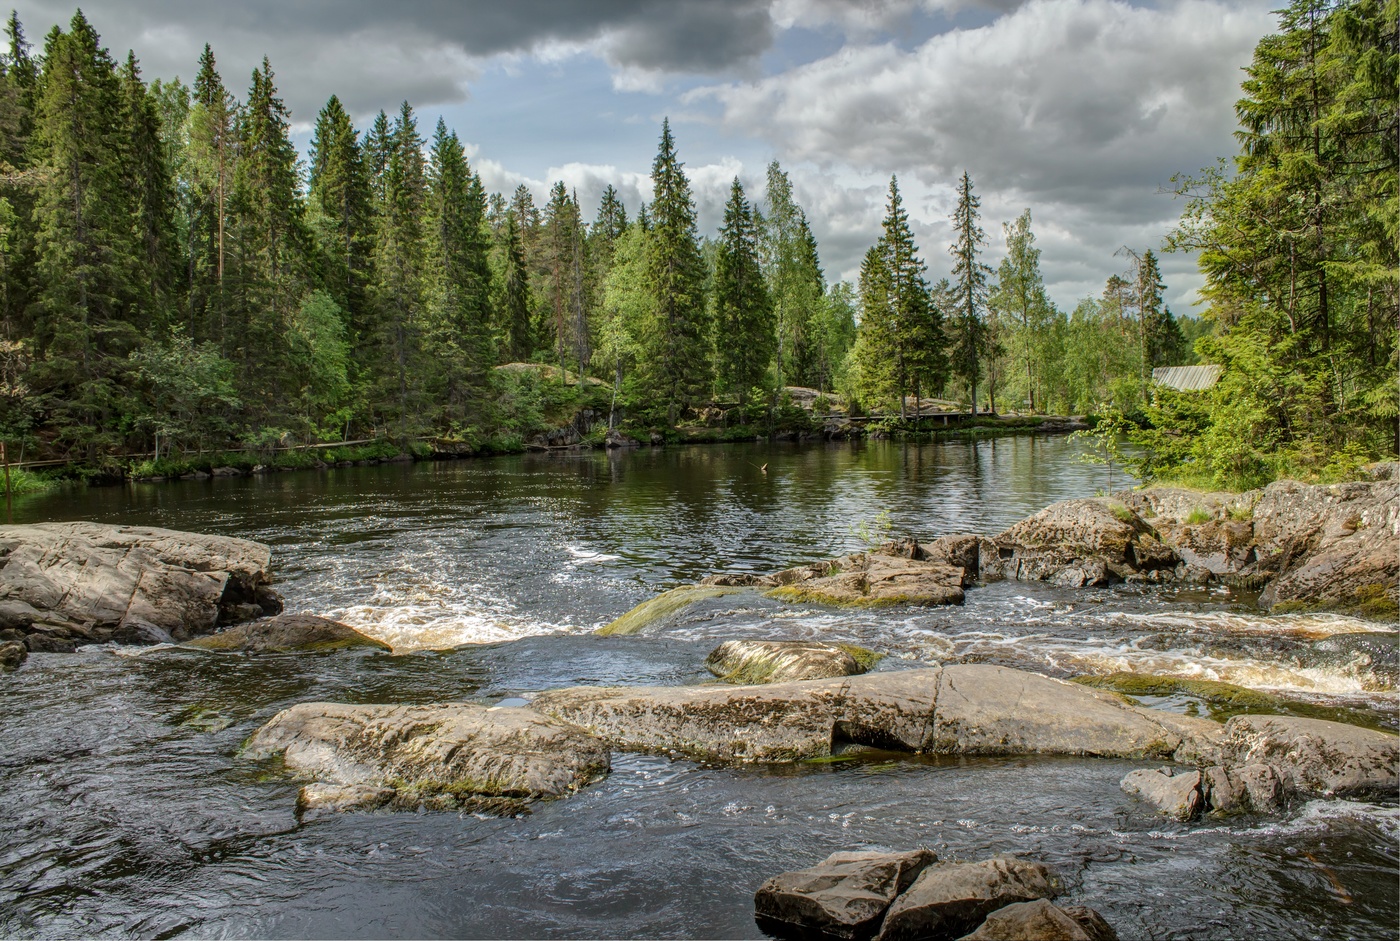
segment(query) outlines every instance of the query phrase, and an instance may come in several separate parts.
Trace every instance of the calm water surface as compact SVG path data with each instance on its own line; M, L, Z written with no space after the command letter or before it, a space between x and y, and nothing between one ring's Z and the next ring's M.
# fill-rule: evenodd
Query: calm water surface
M590 632L654 593L721 570L766 571L850 551L887 519L893 533L994 532L1052 502L1106 487L1105 469L1079 464L1067 439L1030 437L924 446L722 446L510 458L86 490L28 500L13 507L14 522L86 518L246 536L270 543L287 609L334 615L394 644L394 655L220 656L165 648L89 648L77 655L36 655L0 688L0 936L281 937L756 937L751 894L768 874L813 863L839 848L928 846L947 859L1016 851L1059 867L1075 901L1095 906L1128 938L1394 937L1400 817L1394 805L1313 801L1280 819L1180 825L1145 815L1116 786L1132 763L1037 759L936 760L889 754L833 763L723 769L619 753L608 780L522 818L490 819L439 813L294 817L295 783L237 755L242 740L276 711L298 701L405 702L497 699L575 683L665 684L701 682L705 653L729 637L818 637L859 642L890 653L886 670L942 661L990 661L1062 675L1133 670L1220 679L1394 714L1394 663L1320 652L1326 636L1380 627L1342 617L1267 617L1229 593L1116 589L1075 592L1006 582L970 592L962 608L855 613L778 604L751 593L714 600L631 638L596 638Z

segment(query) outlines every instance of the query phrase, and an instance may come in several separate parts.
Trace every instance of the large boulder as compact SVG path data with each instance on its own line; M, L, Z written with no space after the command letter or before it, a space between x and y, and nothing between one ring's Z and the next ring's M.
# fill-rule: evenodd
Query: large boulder
M1272 804L1281 798L1394 796L1400 786L1396 771L1400 761L1400 736L1330 721L1293 717L1248 715L1231 718L1225 725L1220 747L1222 766L1254 785L1250 798L1258 791L1271 799L1263 802Z
M1048 581L1069 587L1104 585L1122 581L1161 581L1173 578L1179 559L1175 552L1161 543L1156 531L1125 505L1116 501L1095 498L1064 501L1050 506L997 535L984 544L979 563L979 576L985 581L999 578Z
M1323 608L1353 610L1364 614L1393 617L1400 602L1400 481L1382 480L1313 487L1291 481L1280 481L1266 487L1253 512L1253 530L1260 574L1272 578L1260 598L1260 604L1277 609Z
M991 913L977 930L964 936L960 941L1116 941L1116 934L1097 912L1082 906L1062 909L1043 899L1014 903Z
M780 874L767 880L755 894L755 913L760 926L773 933L801 937L814 935L850 940L872 937L892 903L936 857L927 849L899 853L861 852L837 852L814 867Z
M302 789L301 806L360 807L370 803L513 811L530 800L562 797L607 775L611 763L605 744L573 726L557 722L529 709L457 704L403 706L303 703L280 712L249 739L243 753L252 758L282 756L285 766L297 775L327 787Z
M0 643L0 673L10 672L19 668L28 657L28 649L24 644L12 641Z
M539 693L531 705L540 712L582 726L620 749L682 754L709 760L786 761L831 755L833 746L850 743L915 752L991 755L1036 754L1195 760L1214 759L1220 726L1212 722L1132 706L1117 696L1048 677L990 665L966 664L868 674L855 677L746 686L648 687L579 687Z
M871 552L855 553L835 559L792 568L772 575L728 574L707 578L701 584L713 586L739 586L769 588L769 596L784 600L834 605L878 606L898 604L925 605L962 604L969 576L965 568L925 557L916 541L906 540L883 546Z
M974 930L993 912L1011 904L1052 897L1059 893L1060 881L1045 865L1008 856L972 863L937 863L925 869L911 887L890 906L879 932L879 941L919 941L930 938L957 938Z
M706 666L713 674L729 683L744 684L769 683L864 674L879 659L879 655L855 646L812 641L777 641L731 640L724 642L714 649L706 659Z
M392 647L385 642L366 636L348 625L322 617L300 614L284 614L227 628L214 634L200 637L187 642L185 646L210 650L256 652L318 652L356 648L365 648L391 651Z
M22 638L30 650L70 650L78 644L111 640L127 643L178 642L213 631L219 626L279 612L282 602L268 586L270 549L264 544L228 537L185 533L162 529L75 522L0 527L0 630L6 633L0 640Z

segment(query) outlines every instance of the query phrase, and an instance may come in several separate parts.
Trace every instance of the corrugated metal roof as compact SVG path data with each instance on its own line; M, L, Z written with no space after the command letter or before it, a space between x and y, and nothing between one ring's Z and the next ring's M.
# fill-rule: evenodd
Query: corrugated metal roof
M1197 365L1195 366L1157 367L1153 369L1153 380L1157 383L1179 391L1203 391L1212 388L1219 379L1224 367L1218 365Z

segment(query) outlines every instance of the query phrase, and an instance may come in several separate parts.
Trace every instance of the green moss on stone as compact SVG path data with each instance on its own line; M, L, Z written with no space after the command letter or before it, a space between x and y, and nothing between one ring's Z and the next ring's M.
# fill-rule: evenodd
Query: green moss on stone
M635 634L655 623L701 601L739 593L742 589L731 587L690 585L673 589L641 603L596 632L600 636L622 636Z
M1383 731L1393 731L1393 717L1368 709L1327 706L1288 698L1223 682L1121 672L1107 675L1074 677L1074 683L1133 696L1158 696L1183 695L1194 697L1204 702L1210 718L1222 723L1235 715L1279 715L1328 720Z
M834 644L852 657L860 667L863 672L869 672L881 660L887 655L855 645L842 643Z

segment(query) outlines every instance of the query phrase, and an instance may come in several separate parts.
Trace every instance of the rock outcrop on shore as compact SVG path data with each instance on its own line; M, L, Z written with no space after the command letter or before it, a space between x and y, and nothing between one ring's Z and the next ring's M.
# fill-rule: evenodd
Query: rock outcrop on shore
M221 624L231 624L281 612L281 598L270 587L270 548L248 540L152 528L75 522L0 527L0 642L22 642L29 651L72 651L78 645L97 642L146 643L181 641L212 632Z
M488 707L464 703L414 706L304 703L280 712L249 739L243 753L252 759L281 756L286 767L299 777L312 779L299 798L301 809L371 809L385 804L514 813L533 800L563 797L608 775L611 754L605 744L582 730L524 708Z
M704 579L702 585L765 588L771 596L788 600L830 604L959 604L969 586L1005 579L1048 582L1068 587L1104 586L1119 583L1223 583L1262 591L1260 605L1275 610L1341 610L1375 617L1392 616L1400 609L1400 480L1384 468L1369 481L1313 486L1285 480L1246 494L1206 493L1163 487L1056 503L994 535L952 534L922 545L910 537L875 549L765 575L721 574Z

